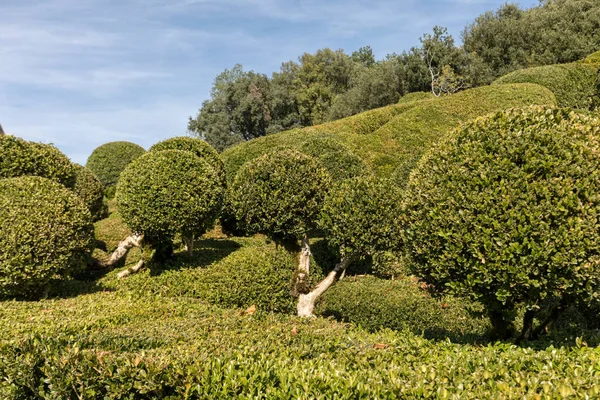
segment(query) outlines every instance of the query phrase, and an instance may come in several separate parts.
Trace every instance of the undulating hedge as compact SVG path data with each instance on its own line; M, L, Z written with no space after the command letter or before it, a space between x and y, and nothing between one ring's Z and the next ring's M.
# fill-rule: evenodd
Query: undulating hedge
M583 60L581 62L585 64L593 64L597 66L600 66L600 51L599 51L590 55Z
M501 334L514 319L517 307L524 307L533 318L543 302L553 299L561 300L567 305L576 301L599 302L600 268L600 233L598 226L600 211L600 121L584 112L538 107L497 113L465 125L422 160L412 175L408 186L404 205L405 245L411 258L414 273L441 290L468 296L484 304L493 324Z
M40 296L52 280L68 276L83 270L88 262L94 240L93 226L90 213L83 201L71 191L58 183L42 177L25 176L23 177L0 179L0 296Z
M59 183L68 188L74 188L76 173L73 165L69 159L65 155L52 145L45 144L26 141L11 135L2 135L0 138L0 178L9 178L23 176L38 176L47 178Z
M589 109L591 100L594 93L594 84L598 70L598 66L579 63L572 63L570 64L541 66L522 70L515 71L496 80L493 84L524 83L533 83L538 84L547 88L555 94L557 101L557 105L561 107L573 107L581 109Z
M108 215L108 210L107 206L104 202L104 195L103 186L99 179L87 168L77 164L73 164L76 171L76 178L73 190L84 202L88 208L92 216L94 222L107 217Z
M130 142L122 141L117 141L104 144L96 148L88 158L86 165L100 180L106 189L116 185L120 175L129 163L141 156L146 152L141 146Z
M253 233L263 233L274 239L300 239L316 227L323 200L330 183L330 178L327 172L318 161L311 157L293 150L286 150L278 152L270 153L247 163L240 169L231 188L231 205L237 219L245 231Z
M434 98L435 96L433 93L429 92L412 92L405 95L399 99L398 104L400 104L412 102Z
M327 171L334 181L351 178L358 176L369 174L369 169L363 161L332 135L324 135L310 138L301 145L300 151L317 159Z
M148 153L130 163L122 173L119 179L115 196L118 209L125 223L135 232L142 233L149 243L159 243L172 240L177 233L188 235L201 235L211 227L221 208L224 189L219 173L207 162L188 151L176 150L168 150Z
M350 322L370 331L375 331L386 328L397 330L409 330L417 334L422 334L426 337L442 339L448 337L456 340L464 336L478 337L484 335L490 325L485 318L473 316L474 311L480 311L481 307L469 301L448 296L435 300L415 279L405 278L390 280L367 276L357 277L349 276L339 281L326 293L317 308L318 315L331 316L342 321Z

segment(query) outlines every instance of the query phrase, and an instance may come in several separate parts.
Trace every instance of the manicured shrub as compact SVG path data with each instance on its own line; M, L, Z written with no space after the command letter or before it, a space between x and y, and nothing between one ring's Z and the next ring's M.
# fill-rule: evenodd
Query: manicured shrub
M369 169L361 159L350 151L346 146L331 136L317 136L306 141L300 146L300 151L317 159L335 181L336 180L351 178L357 176L368 174Z
M585 64L593 64L597 66L600 65L600 51L599 51L590 55L583 60L581 62Z
M590 100L594 92L594 83L596 76L597 67L579 63L573 63L569 64L544 66L515 71L496 80L494 84L521 83L535 83L545 87L552 91L556 97L558 106L563 107L573 107L583 109L588 109L590 105Z
M197 138L187 137L174 137L160 142L152 146L149 150L150 151L179 150L188 151L193 153L203 159L217 171L221 175L224 175L224 168L222 160L216 150L209 144L205 141ZM222 180L226 179L222 176Z
M600 184L600 121L584 113L548 108L532 108L499 113L467 124L423 159L411 177L405 196L405 245L411 258L415 274L435 286L437 290L468 295L484 304L497 335L507 337L518 306L526 309L522 339L530 336L534 315L545 299L558 299L566 305L576 300L592 301L597 298L600 240L597 222L600 215L600 196L597 189Z
M103 186L99 179L87 168L77 164L73 164L76 171L76 178L73 190L84 202L88 208L92 216L94 222L107 217L108 215L108 209L106 205L103 201L104 197Z
M231 203L240 224L250 233L260 232L276 240L293 239L298 240L315 228L322 204L330 179L325 169L313 158L293 150L286 150L265 155L244 165L238 173L232 186Z
M336 183L326 195L321 213L320 226L326 233L327 241L338 248L342 256L359 257L372 256L376 252L396 249L400 246L401 238L401 225L400 221L401 193L391 182L371 177L360 177Z
M50 179L63 185L68 188L74 188L76 172L70 160L56 148L51 145L31 142L9 135L2 135L0 138L0 178L9 178L23 176L38 176Z
M186 236L203 234L213 223L220 209L224 190L218 172L204 160L187 151L177 150L167 150L148 153L130 163L122 173L117 185L116 194L117 206L125 223L135 232L143 234L149 243L158 244L171 241L178 232Z
M341 280L326 293L317 308L318 315L332 316L340 320L353 323L373 332L385 328L397 330L409 330L429 338L449 338L457 339L464 335L478 336L485 334L488 324L484 318L471 316L471 310L479 308L470 302L447 296L440 299L434 299L411 278L392 280L381 279L370 276L356 277L349 276Z
M120 141L103 144L94 150L87 160L86 167L90 169L101 181L105 188L109 188L116 185L120 175L127 165L145 153L145 150L140 146L130 142Z
M412 92L407 94L400 98L401 99L397 102L400 104L419 101L424 100L431 99L435 98L434 94L430 92Z
M82 200L62 185L45 178L28 176L14 178L0 179L0 296L28 295L40 295L46 285L54 279L69 276L84 269L91 253L94 236L90 212Z

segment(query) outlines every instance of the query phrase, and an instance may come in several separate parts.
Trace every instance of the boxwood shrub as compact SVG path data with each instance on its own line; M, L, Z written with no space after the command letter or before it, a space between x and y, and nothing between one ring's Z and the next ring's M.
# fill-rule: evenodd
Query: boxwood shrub
M92 216L93 221L95 222L108 216L108 210L107 206L104 202L104 194L102 184L95 174L87 168L77 164L73 164L76 171L76 178L73 190L84 202L88 208Z
M176 150L167 150L148 153L130 163L122 173L116 188L116 203L124 222L135 232L145 234L145 240L156 245L172 240L177 233L188 235L201 235L212 225L221 207L224 189L218 172L205 161L188 151Z
M267 154L244 165L237 175L231 189L231 205L239 222L246 231L253 233L263 233L274 239L300 239L316 227L324 196L329 185L330 177L317 160L294 150L285 150Z
M94 235L90 212L80 198L60 184L45 178L26 176L23 177L0 179L0 296L39 296L47 285L54 279L69 276L84 269L89 258L94 240Z
M600 66L600 51L599 51L590 55L583 60L581 62L585 64L593 64L597 66Z
M87 160L86 167L90 169L101 181L105 188L109 188L116 185L121 173L127 166L131 162L145 153L145 150L140 146L130 142L120 141L105 143L94 150Z
M411 177L405 196L405 245L411 258L414 272L439 290L468 295L484 304L498 335L507 337L518 306L527 309L524 324L529 329L542 302L548 299L558 299L567 304L576 300L597 301L600 266L600 234L597 223L600 213L600 121L585 113L549 108L532 108L498 113L467 124L423 159Z
M47 178L62 184L66 187L73 188L75 181L76 173L73 165L69 159L55 147L51 145L39 143L29 142L11 135L2 135L0 138L0 178L7 178L23 176L38 176Z
M349 149L333 136L322 135L314 137L307 140L300 146L300 151L317 159L335 181L336 180L351 178L357 176L368 174L369 170L361 158L352 153Z

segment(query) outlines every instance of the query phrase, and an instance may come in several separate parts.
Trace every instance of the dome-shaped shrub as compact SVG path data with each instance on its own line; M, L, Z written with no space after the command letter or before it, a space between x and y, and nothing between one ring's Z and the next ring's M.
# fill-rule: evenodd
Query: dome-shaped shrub
M62 184L68 188L72 188L75 182L75 170L70 160L54 146L40 143L29 142L19 138L9 135L2 135L0 138L0 178L9 178L23 176L38 176L47 178Z
M275 239L299 239L315 227L330 179L324 168L313 158L293 150L286 150L278 152L266 154L243 165L233 183L231 193L231 204L241 225L248 231L263 233Z
M116 198L118 208L125 223L134 231L145 235L145 240L155 244L171 240L177 232L186 235L202 234L211 226L219 211L222 203L223 189L218 173L204 160L187 151L175 150L150 152L134 161L123 171L117 185Z
M387 180L382 180L372 177L360 177L340 182L333 186L325 198L321 215L320 225L325 231L328 242L340 249L341 256L359 256L372 255L377 251L383 251L397 249L401 241L400 216L401 195L399 189Z
M85 269L92 248L94 236L91 218L89 211L81 199L63 186L48 179L37 177L20 177L0 180L0 295L29 295L37 293L54 278L67 276Z
M537 108L503 112L467 124L421 161L411 177L405 196L405 241L415 273L439 289L468 295L484 304L498 335L507 336L517 306L526 307L523 337L530 336L534 316L542 301L549 298L560 299L565 303L582 298L597 297L600 243L598 224L600 211L600 121L587 114L554 109Z
M300 149L303 153L316 158L327 171L334 180L346 179L367 174L369 169L363 161L340 142L332 137L324 136L318 136L308 140L302 144Z
M179 150L188 151L203 159L211 165L219 174L223 175L223 181L224 179L224 167L223 162L215 149L205 141L197 138L187 137L174 137L160 142L152 146L149 150L151 152L170 150Z
M103 201L104 196L102 182L87 168L77 164L73 164L76 171L76 179L73 191L82 199L90 211L93 221L97 221L106 217L107 215L107 208Z
M141 146L130 142L120 141L103 144L94 150L87 160L86 167L90 169L100 180L106 188L116 185L120 175L130 162L136 159L146 152Z

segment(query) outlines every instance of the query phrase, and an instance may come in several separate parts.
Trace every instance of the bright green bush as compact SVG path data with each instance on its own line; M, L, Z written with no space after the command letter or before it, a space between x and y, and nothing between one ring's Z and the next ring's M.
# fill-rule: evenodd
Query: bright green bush
M15 178L0 179L0 296L27 295L41 295L44 287L54 279L69 276L84 269L91 253L94 236L90 212L81 199L63 186L46 178L28 176Z
M467 124L423 160L411 176L405 199L405 242L416 275L435 285L438 290L468 295L484 304L498 334L504 335L515 317L515 310L521 306L528 310L526 318L532 318L545 299L562 298L567 304L577 299L594 300L598 297L600 237L597 224L600 213L600 196L597 190L600 184L600 121L586 114L548 108L533 108L499 113Z
M9 135L2 135L0 138L0 178L9 178L23 176L38 176L47 178L60 183L68 188L72 188L75 183L75 170L70 160L56 148L51 145L31 142Z
M479 307L466 301L450 297L434 299L413 280L407 277L397 280L386 280L368 276L350 277L341 280L325 294L318 307L318 314L325 316L331 316L346 322L350 322L370 331L375 331L385 328L400 330L406 329L429 338L459 338L464 335L480 336L485 334L488 325L485 319L471 316L471 311Z
M94 150L87 160L86 167L90 169L100 180L107 189L117 184L120 175L127 165L142 155L146 152L141 146L130 142L120 141L103 144Z
M300 151L317 159L334 180L347 179L357 176L364 175L369 173L369 169L363 161L333 136L318 136L307 140L300 146Z
M400 104L419 101L429 99L433 99L435 96L430 92L412 92L407 94L400 98L400 99L397 104Z
M203 159L216 170L219 174L223 175L224 173L224 165L217 151L209 144L205 141L197 138L187 137L174 137L160 142L152 146L148 151L152 152L168 150L182 150L191 152Z
M223 187L218 172L205 161L189 152L180 150L165 150L167 151L150 152L130 163L122 173L117 186L116 203L124 221L134 232L143 233L148 243L159 243L172 240L177 232L186 235L201 235L212 225L222 205Z
M287 150L279 152L267 154L244 165L237 174L231 190L231 204L238 220L246 231L263 233L274 239L299 239L315 228L325 193L329 185L330 179L325 169L313 158L293 150Z
M340 249L340 253L344 256L371 256L377 251L384 251L398 248L401 242L401 229L400 216L401 194L398 188L389 181L368 177L364 177L342 181L333 186L326 196L323 205L319 225L325 231L328 242Z
M585 64L593 64L597 66L600 65L600 51L599 51L590 55L583 60L581 62Z
M77 164L73 164L76 172L76 178L73 190L84 202L88 208L92 216L94 222L107 217L108 215L108 209L104 201L104 194L102 184L98 178L87 168Z
M515 71L496 80L494 84L523 83L533 83L538 84L547 88L555 94L558 106L563 107L573 107L581 109L589 109L591 98L594 93L594 84L596 77L597 67L579 63L572 63L570 64L544 66Z

